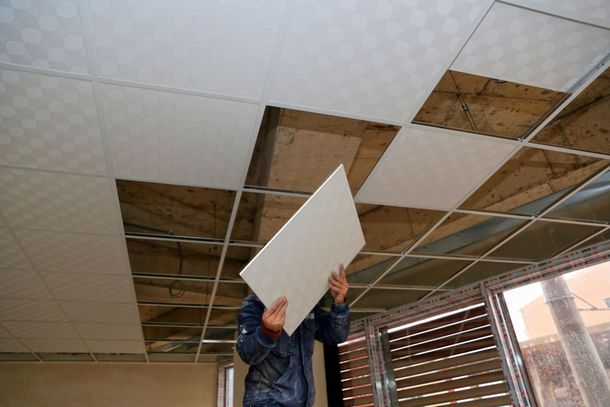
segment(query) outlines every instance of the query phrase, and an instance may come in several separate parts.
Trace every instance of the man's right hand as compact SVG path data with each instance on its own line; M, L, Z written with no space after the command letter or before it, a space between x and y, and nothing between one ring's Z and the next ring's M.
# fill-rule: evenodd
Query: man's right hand
M273 332L277 332L281 331L284 325L285 321L286 311L288 302L286 297L281 297L276 300L270 309L265 308L262 317L262 322L268 330Z

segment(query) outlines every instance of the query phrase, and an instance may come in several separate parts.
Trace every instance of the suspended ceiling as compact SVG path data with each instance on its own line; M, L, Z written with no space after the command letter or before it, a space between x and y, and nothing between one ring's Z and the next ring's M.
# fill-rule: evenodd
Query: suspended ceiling
M0 355L3 360L68 360L190 362L217 361L232 354L237 306L249 291L237 273L340 162L345 166L368 245L348 268L355 319L513 270L608 238L609 88L607 57L610 46L610 7L589 2L505 1L361 2L285 1L263 2L192 2L177 10L172 2L98 1L27 2L14 0L0 7L0 273Z

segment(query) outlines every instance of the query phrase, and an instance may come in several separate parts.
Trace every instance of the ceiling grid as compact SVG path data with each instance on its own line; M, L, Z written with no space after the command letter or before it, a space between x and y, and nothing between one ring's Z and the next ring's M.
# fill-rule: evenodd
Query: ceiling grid
M381 1L368 20L361 10L344 10L347 31L353 30L363 42L352 45L342 32L325 32L339 45L337 58L356 70L325 85L320 80L296 80L290 71L295 58L307 58L312 49L323 50L325 45L298 39L304 23L295 17L306 2L299 0L279 0L270 6L269 25L253 32L231 23L230 29L253 36L252 50L240 49L256 61L240 64L233 53L211 55L227 64L203 68L184 52L205 36L184 10L171 11L176 27L149 28L138 21L156 11L139 8L133 19L119 14L115 26L109 28L113 10L86 0L65 1L53 11L47 3L34 10L15 10L13 17L17 23L7 31L3 24L0 38L10 40L0 52L0 64L16 115L1 119L0 132L28 132L28 116L39 117L40 130L53 131L45 122L57 116L59 134L47 133L51 147L54 139L63 146L51 160L35 150L46 147L11 138L0 154L0 174L3 193L0 199L5 209L0 217L0 240L7 242L0 256L7 273L20 268L36 276L64 322L40 321L27 327L17 321L1 322L15 341L42 362L41 353L80 348L97 362L95 353L145 353L141 333L125 322L137 320L136 297L131 277L165 278L161 276L130 273L125 238L223 246L211 290L194 362L202 361L204 339L213 309L236 307L213 305L223 278L228 249L235 247L262 247L262 243L230 240L244 193L304 197L310 194L244 185L250 159L267 104L403 126L403 133L412 129L437 134L449 143L460 132L409 123L446 69L461 64L478 37L477 30L487 25L486 19L494 9L518 6L519 14L526 10L542 11L545 19L561 17L588 24L587 31L597 33L609 28L607 16L599 18L588 8L579 15L569 0L553 6L544 0L470 1L470 15L463 6L457 19L442 7L454 2L439 2L426 24L433 22L460 39L452 41L433 39L422 27L418 41L444 50L444 56L428 56L435 66L391 67L385 73L397 81L396 72L410 72L417 84L406 90L374 86L389 91L388 107L374 98L357 97L375 81L384 81L386 77L368 78L354 64L361 50L374 43L377 20L386 22L389 31L378 35L396 39L402 35L387 4ZM423 299L438 291L450 291L446 284L481 261L528 265L534 261L486 257L536 221L600 227L598 231L562 250L562 254L610 229L606 222L541 218L605 172L606 167L537 216L518 215L461 209L460 205L520 148L527 147L610 160L607 154L536 143L532 138L605 68L604 60L585 81L573 87L574 92L524 139L502 140L479 134L467 134L468 140L505 146L476 179L468 175L469 185L458 188L469 195L441 199L447 212L401 253L367 251L362 254L395 259L373 282L351 284L362 292L352 304L357 304L372 288L428 292ZM165 237L124 232L114 178L236 190L225 238ZM516 218L527 223L480 256L412 253L414 249L453 213ZM385 285L378 282L405 258L467 260L471 263L443 283L433 286ZM207 150L211 134L221 139L234 135L230 156L194 156L191 152ZM132 46L151 53L130 54L125 49L137 37L160 40L157 50L144 41ZM21 25L20 14L32 12L38 18L40 31ZM166 139L170 133L184 141L176 154L161 156L161 151L173 148ZM138 128L124 121L125 112L145 122L152 117L162 119ZM326 21L335 6L321 4L312 18ZM48 192L47 198L19 188L31 181ZM61 330L55 343L41 343L39 332ZM432 198L423 203L391 202L395 205L439 209ZM166 58L173 28L180 35L173 58ZM310 67L342 73L329 58ZM211 122L217 121L212 133L201 134L198 140L188 136ZM353 96L340 93L344 80L356 81ZM584 74L574 67L571 77L553 84L559 88ZM217 13L222 20L236 9L189 11ZM190 71L172 72L178 61L187 60ZM388 161L399 143L398 135L382 159ZM376 53L369 61L378 67L389 63ZM159 70L143 71L141 62L150 56L158 59L146 64ZM453 27L459 19L468 21L458 36ZM264 45L264 56L252 56L257 42ZM96 305L106 302L109 307L90 318ZM382 168L377 165L366 182L373 182ZM579 67L595 61L593 54L583 57ZM302 65L294 74L317 77L315 72L303 72ZM178 29L195 29L191 39ZM236 46L237 42L215 38L221 44ZM216 154L226 151L227 145L217 144ZM115 330L104 334L98 330L105 325ZM79 286L100 291L78 293ZM409 54L397 41L395 51ZM369 307L358 310L374 312L384 308ZM203 166L217 158L222 165ZM75 206L75 202L90 202L90 207ZM83 127L88 129L88 140L82 140ZM23 216L28 207L17 202L29 202L30 213ZM69 111L55 112L61 103ZM41 93L48 106L39 106ZM44 56L38 49L52 49ZM286 55L294 49L301 55ZM15 84L30 84L23 90ZM209 73L207 79L196 71ZM144 141L143 134L155 136ZM227 30L227 39L236 33ZM234 114L238 108L248 113ZM402 96L408 92L411 103ZM154 108L146 111L152 99ZM398 179L389 186L397 188ZM250 17L238 10L242 18Z

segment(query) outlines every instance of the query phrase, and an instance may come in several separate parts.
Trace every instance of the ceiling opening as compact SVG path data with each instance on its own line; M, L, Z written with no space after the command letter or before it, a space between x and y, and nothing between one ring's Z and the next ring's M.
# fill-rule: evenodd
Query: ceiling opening
M537 87L455 71L448 70L443 76L417 114L412 122L431 125L516 139L525 135L530 130L565 97L565 93Z

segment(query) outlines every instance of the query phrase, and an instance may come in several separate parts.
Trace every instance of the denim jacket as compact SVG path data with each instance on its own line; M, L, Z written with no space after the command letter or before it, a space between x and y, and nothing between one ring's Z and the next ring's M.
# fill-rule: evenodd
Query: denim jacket
M245 382L244 407L249 406L279 405L287 407L313 406L315 394L312 366L312 356L315 339L327 344L337 344L346 340L350 323L349 307L346 300L344 305L333 304L330 312L324 311L317 305L291 337L283 331L277 339L268 338L261 330L261 319L265 307L256 295L252 294L245 298L241 306L238 319L239 333L236 348L242 360L250 366ZM297 362L297 352L301 352L303 367L308 389L307 400L297 400L295 392L298 378L290 374ZM294 335L301 335L301 349L297 349L297 341Z

